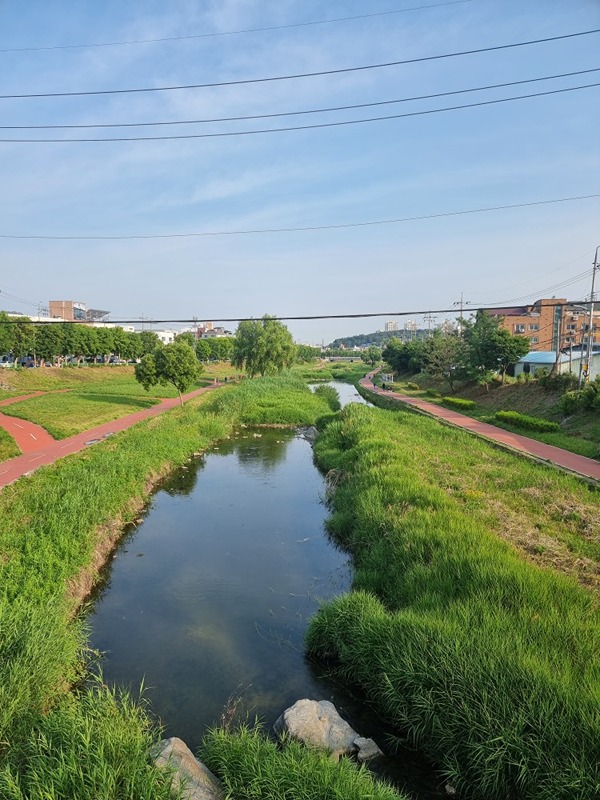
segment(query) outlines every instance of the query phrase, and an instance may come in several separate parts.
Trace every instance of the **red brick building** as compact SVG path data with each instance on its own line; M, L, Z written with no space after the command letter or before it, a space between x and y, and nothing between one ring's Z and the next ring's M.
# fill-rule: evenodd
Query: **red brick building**
M531 351L553 351L570 347L578 348L586 341L589 322L589 312L582 306L568 304L565 298L552 298L550 299L541 299L530 305L489 310L488 313L493 316L502 318L501 326L511 333L525 336L529 339ZM593 342L600 343L600 312L594 312Z

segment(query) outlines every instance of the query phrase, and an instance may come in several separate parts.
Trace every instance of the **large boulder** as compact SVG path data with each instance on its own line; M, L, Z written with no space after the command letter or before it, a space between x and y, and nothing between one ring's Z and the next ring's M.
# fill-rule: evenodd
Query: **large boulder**
M357 756L358 760L363 761L383 754L372 739L363 738L341 717L331 702L302 699L283 712L274 725L275 732L280 736L287 735L308 745L326 750L335 758L339 759L342 755Z
M151 751L151 755L157 767L174 769L173 788L177 789L183 784L182 800L223 800L224 796L220 782L200 761L196 759L191 751L183 741L176 737L160 741Z

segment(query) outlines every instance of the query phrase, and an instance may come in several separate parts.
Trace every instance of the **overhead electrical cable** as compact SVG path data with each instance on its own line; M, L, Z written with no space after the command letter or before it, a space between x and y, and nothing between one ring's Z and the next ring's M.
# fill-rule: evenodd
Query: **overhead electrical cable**
M55 235L33 234L10 234L0 233L0 239L24 240L89 241L142 240L188 238L249 235L346 229L395 224L416 221L423 221L497 211L546 205L600 198L600 193L542 200L463 210L442 212L433 214L381 220L309 226L235 230L155 234L125 235Z
M531 283L531 281L543 276L559 271L570 265L587 257L594 253L593 249L569 261L570 262L563 263L556 267L550 270L543 270L545 271L525 280L518 282L507 287L504 288L511 289ZM475 303L477 301L470 301L471 303ZM485 302L484 300L479 302Z
M521 301L525 301L529 298L546 294L552 291L565 288L589 279L590 275L590 271L589 269L584 272L548 287L528 293L519 297L515 297L503 302L512 303Z
M340 127L401 119L494 105L514 101L566 93L600 86L600 81L588 84L522 95L476 102L465 104L375 117L280 127L237 131L224 131L205 133L196 133L142 136L88 137L46 138L0 138L0 143L87 143L157 141L191 140L198 139L225 138L300 131Z
M508 87L593 73L600 71L600 67L583 70L520 80L423 95L417 95L403 98L348 105L262 114L199 119L162 121L111 123L57 124L39 125L0 125L0 130L29 130L84 129L137 127L147 127L202 124L254 120L325 113L352 110L425 100Z
M446 314L457 315L457 309L455 307L438 309L427 308L423 310L372 312L362 312L358 313L274 316L273 318L282 321L319 320L326 319L351 319L381 317L421 316L429 314ZM135 317L130 319L111 319L108 324L120 325L125 324L139 324L142 320L145 325L197 323L198 317L175 319L153 319L146 317ZM226 323L248 321L260 321L262 316L241 317L227 317L207 312L203 314L203 318ZM85 325L90 323L85 320L69 320L61 323L72 325ZM563 303L556 303L555 307L561 307L575 305L586 301L577 300ZM7 319L1 324L23 324L25 320ZM58 324L49 318L47 321L36 321L30 324L38 325ZM488 306L480 306L478 310L498 310L498 306L490 305ZM513 306L516 310L519 306ZM509 307L501 307L502 310Z
M445 2L437 3L351 16L309 21L262 27L251 28L228 31L218 31L214 32L157 38L137 39L108 42L24 47L0 48L0 53L32 52L77 49L110 47L148 44L210 38L306 27L395 15L412 11L432 9L447 6L464 4L473 0L448 0Z
M70 91L62 92L45 92L10 94L0 95L0 99L21 99L92 96L139 93L146 93L243 85L292 80L356 72L452 58L485 53L576 38L600 33L600 28L549 37L487 47L380 63L302 73L202 83L151 87L139 87L119 89Z

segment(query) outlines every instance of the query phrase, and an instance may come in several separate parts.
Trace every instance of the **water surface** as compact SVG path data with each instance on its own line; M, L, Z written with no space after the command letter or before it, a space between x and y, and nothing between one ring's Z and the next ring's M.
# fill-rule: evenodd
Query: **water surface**
M126 537L111 564L90 615L91 646L104 652L103 669L105 680L138 689L143 679L154 711L161 719L167 736L177 735L195 749L207 727L219 722L226 708L237 702L239 714L259 715L269 727L284 709L302 697L332 700L360 733L382 739L382 727L363 702L316 670L303 656L303 641L309 617L317 610L319 601L349 590L350 572L347 555L334 547L325 532L324 478L314 466L310 444L295 431L246 428L177 471L154 495L142 523ZM399 761L380 765L423 798L438 797L431 769L408 752ZM343 402L364 402L351 385L337 384Z

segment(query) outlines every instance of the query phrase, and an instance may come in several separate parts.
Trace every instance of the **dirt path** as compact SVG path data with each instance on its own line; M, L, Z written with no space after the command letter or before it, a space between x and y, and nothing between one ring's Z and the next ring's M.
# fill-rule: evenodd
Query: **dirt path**
M140 421L157 416L179 405L179 398L170 398L162 401L156 405L128 415L59 441L54 440L45 430L17 418L17 423L23 425L27 424L43 432L48 439L42 444L40 439L35 440L37 444L35 449L24 451L22 455L0 463L0 488L7 485L45 465L51 464L63 457L80 451L91 445L103 440L115 433L128 429ZM222 385L218 383L188 393L183 396L186 401ZM4 420L13 421L15 418L0 414L0 426L5 427ZM18 402L25 397L8 399L12 402ZM19 441L13 432L9 431L15 438L20 447ZM31 434L32 430L27 430L26 434ZM26 440L25 434L21 439Z
M418 398L406 396L395 392L383 391L372 383L372 378L375 373L370 373L359 382L364 388L375 393L411 406L425 413L516 451L553 464L569 471L600 481L600 462L532 439L528 437L510 432Z

